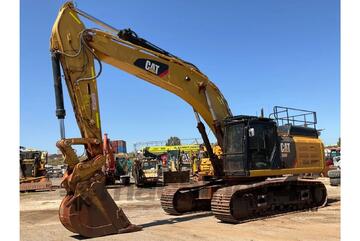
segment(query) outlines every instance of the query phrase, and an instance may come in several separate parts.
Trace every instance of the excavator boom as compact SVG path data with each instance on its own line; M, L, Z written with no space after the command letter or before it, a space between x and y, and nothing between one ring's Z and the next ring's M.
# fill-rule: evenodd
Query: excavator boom
M89 237L99 236L112 233L136 231L141 228L131 224L123 212L116 205L104 187L105 177L102 169L106 160L102 139L99 103L97 88L97 80L102 71L102 62L107 63L175 94L187 102L193 107L198 123L198 128L206 138L205 143L211 146L205 132L205 128L199 117L201 116L213 132L221 145L222 135L221 120L232 115L225 99L218 89L196 66L177 57L141 38L129 29L119 31L107 24L74 7L72 1L64 4L60 10L52 30L50 44L54 77L54 83L56 102L56 114L60 123L61 140L57 142L57 146L62 152L68 168L62 183L67 191L67 195L62 202L60 209L60 219L64 226L71 231ZM79 128L82 138L66 138L64 124L65 112L61 79L61 68ZM83 16L101 26L107 30L87 29L78 16ZM86 160L80 162L74 150L71 145L84 145L86 152ZM98 65L98 72L95 67L95 60Z
M78 12L92 20L95 18L77 9L70 3L66 3L60 11L52 31L51 42L51 50L53 54L60 54L61 61L69 91L73 101L74 109L88 118L87 122L92 121L89 129L89 124L82 120L79 126L84 137L93 137L100 138L100 127L97 92L96 87L96 78L101 74L101 61L105 62L175 94L190 104L203 118L212 131L216 134L214 123L232 115L226 100L216 86L192 64L178 58L159 48L143 39L137 37L133 31L127 29L120 31L115 35L107 31L96 29L86 29L78 17ZM94 59L98 60L100 67L99 73L95 75ZM96 20L99 24L108 26L100 21ZM131 38L129 31L132 33Z

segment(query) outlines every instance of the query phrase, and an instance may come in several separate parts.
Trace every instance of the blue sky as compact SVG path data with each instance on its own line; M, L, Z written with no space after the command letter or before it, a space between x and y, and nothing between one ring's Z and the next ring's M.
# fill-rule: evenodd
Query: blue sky
M192 1L144 1L84 1L76 1L77 7L119 29L131 28L140 36L168 51L198 66L221 90L228 102L234 114L259 114L262 106L267 116L271 111L273 106L278 105L313 110L318 113L318 128L325 129L321 136L325 144L335 144L340 134L340 20L339 0L290 0ZM165 140L170 136L177 136L181 138L199 137L191 107L178 97L146 82L105 64L102 74L98 80L102 125L103 132L108 132L111 139L126 139L130 151L135 142L155 140ZM58 11L64 1L31 1L21 0L20 13L20 145L56 152L55 142L60 138L58 123L55 114L55 103L49 47L50 32ZM67 115L65 121L66 137L80 137L66 89L64 84L65 104Z

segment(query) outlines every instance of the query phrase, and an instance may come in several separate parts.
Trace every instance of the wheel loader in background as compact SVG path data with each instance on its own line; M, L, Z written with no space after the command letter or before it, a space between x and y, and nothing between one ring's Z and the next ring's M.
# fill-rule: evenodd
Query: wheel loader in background
M52 183L47 176L45 165L47 164L48 152L30 148L26 148L21 146L20 149L20 191L31 191L48 190L52 190Z
M192 160L192 156L199 151L199 144L186 144L184 145L155 146L147 147L143 149L144 154L152 157L158 160L163 164L161 165L162 171L162 183L165 185L172 183L186 183L190 181L190 175Z
M171 183L185 183L190 181L190 168L183 167L183 158L179 149L175 149L181 146L167 146L164 153L157 154L150 152L151 148L146 148L143 150L143 154L139 155L134 164L133 175L135 179L135 183L139 186L150 185L155 185L161 180L163 185L167 185Z
M180 149L176 150L168 150L166 154L167 154L169 162L169 166L167 169L163 169L162 175L163 177L163 184L165 185L173 183L188 183L190 180L190 161L188 157L187 159L187 154L182 151Z
M132 176L133 176L135 181L135 185L139 187L150 186L156 186L158 183L160 179L161 171L161 165L160 165L158 160L150 157L145 157L141 158L134 161L134 164L132 172Z
M59 120L61 140L57 142L57 146L62 152L68 165L62 184L67 192L60 206L59 219L68 230L86 237L93 237L111 234L137 231L142 228L132 224L122 210L118 207L105 188L105 175L102 170L106 160L103 149L98 95L96 82L102 71L102 61L151 83L177 95L193 107L198 129L208 152L215 173L211 180L187 184L171 185L164 188L161 198L161 205L165 212L174 215L178 215L194 211L211 210L215 217L223 222L236 223L252 218L257 218L295 210L303 210L320 207L326 204L327 190L321 181L301 179L295 175L302 173L319 173L324 167L324 147L318 136L316 112L280 107L275 107L271 118L243 115L233 115L224 97L217 87L194 65L175 56L140 37L130 29L119 30L74 7L73 2L66 2L60 10L53 27L50 40L56 103L56 115ZM66 138L64 124L65 113L61 79L61 67L82 138ZM207 123L223 152L220 158L214 154L202 119ZM81 145L85 147L87 159L80 162L72 145ZM78 16L84 17L105 29L87 29ZM95 60L98 64L98 71L95 71ZM290 114L297 110L301 114Z

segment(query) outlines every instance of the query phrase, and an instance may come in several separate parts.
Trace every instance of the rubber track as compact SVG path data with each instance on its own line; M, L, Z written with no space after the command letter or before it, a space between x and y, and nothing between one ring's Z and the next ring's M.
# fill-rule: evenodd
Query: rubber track
M214 195L211 204L211 209L215 217L220 220L224 222L232 223L236 223L258 219L265 216L272 216L283 213L295 212L300 210L294 210L298 207L292 207L292 209L272 210L268 210L259 214L248 217L242 218L239 220L232 216L231 211L231 199L235 193L240 191L244 193L249 193L256 189L265 187L266 186L280 186L284 184L284 179L274 179L265 181L246 185L246 184L231 186L222 188L217 191ZM302 185L306 185L308 184L323 187L326 189L322 183L318 181L299 179L301 180L294 180L288 182L293 182ZM316 208L320 206L323 206L327 203L325 198L325 202L319 206L317 205L310 207L304 208L301 210L306 210L312 208Z

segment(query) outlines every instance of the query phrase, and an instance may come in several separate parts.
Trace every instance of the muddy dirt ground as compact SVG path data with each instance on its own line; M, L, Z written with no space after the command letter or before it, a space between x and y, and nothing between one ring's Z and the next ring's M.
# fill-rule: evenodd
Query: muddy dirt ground
M340 240L340 187L331 187L327 178L320 178L326 185L328 192L328 202L327 206L316 211L299 212L235 225L220 222L212 216L211 212L195 213L182 216L170 216L165 214L160 206L161 187L149 188L137 188L133 185L126 187L110 188L109 192L113 197L118 205L122 207L132 223L143 226L143 230L135 233L112 235L90 240L246 240L313 240ZM20 193L20 238L25 241L34 240L75 240L82 240L83 238L65 229L58 219L58 208L64 195L64 190L57 190L49 192ZM52 180L56 183L60 180Z

